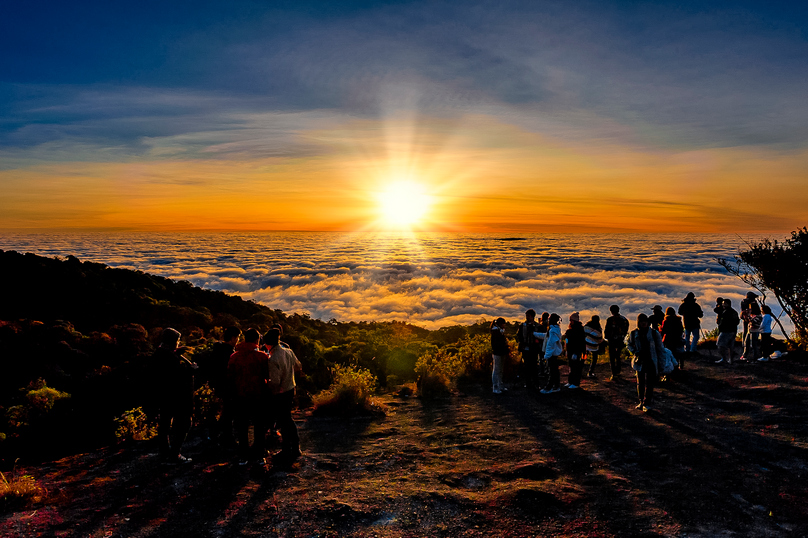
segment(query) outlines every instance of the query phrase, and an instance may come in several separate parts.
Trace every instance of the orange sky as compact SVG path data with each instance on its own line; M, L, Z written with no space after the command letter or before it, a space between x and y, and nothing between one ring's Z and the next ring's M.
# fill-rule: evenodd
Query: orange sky
M159 147L148 155L119 162L79 162L35 163L1 172L0 229L262 230L360 230L396 227L385 218L379 197L391 184L404 181L421 186L428 200L421 219L411 225L416 229L485 232L510 231L682 231L705 232L780 231L803 225L808 219L808 189L804 189L808 151L784 152L751 147L715 148L681 151L652 149L607 141L565 140L529 131L492 117L477 115L450 124L438 118L413 117L379 121L360 120L324 121L322 126L296 133L297 140L312 148L307 155L264 157L241 156L181 158L165 156ZM400 204L414 203L405 197Z

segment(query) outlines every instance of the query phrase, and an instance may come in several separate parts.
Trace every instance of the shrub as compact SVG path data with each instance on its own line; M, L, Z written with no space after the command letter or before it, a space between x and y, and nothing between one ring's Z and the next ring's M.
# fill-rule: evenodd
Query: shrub
M378 380L367 369L350 366L344 366L336 365L333 370L333 382L330 388L314 398L315 412L319 414L346 416L361 414L384 412L383 406L376 401L372 396Z
M26 474L20 475L12 474L10 480L2 473L0 473L0 507L6 508L23 506L31 502L36 502L40 500L45 496L46 492L38 483L34 477Z
M157 429L149 421L147 416L140 406L131 410L125 412L119 417L115 418L116 429L115 434L116 438L119 442L134 441L143 441L151 439L157 435Z

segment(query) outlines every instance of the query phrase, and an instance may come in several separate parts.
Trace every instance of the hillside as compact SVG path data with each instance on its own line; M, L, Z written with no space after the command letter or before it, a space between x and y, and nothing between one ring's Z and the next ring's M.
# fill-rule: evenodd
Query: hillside
M694 364L682 380L662 386L656 411L647 414L634 410L634 384L629 380L611 384L603 378L585 383L584 389L539 397L513 384L507 395L497 396L474 384L444 399L430 402L386 396L388 416L375 419L332 419L312 417L308 411L297 413L305 456L293 469L239 467L230 454L195 436L185 452L194 458L192 466L162 466L148 444L110 448L27 469L49 489L50 496L39 504L0 516L0 536L107 536L281 536L360 537L472 536L657 537L799 537L808 535L808 405L808 376L804 366L783 361L727 369L706 360Z

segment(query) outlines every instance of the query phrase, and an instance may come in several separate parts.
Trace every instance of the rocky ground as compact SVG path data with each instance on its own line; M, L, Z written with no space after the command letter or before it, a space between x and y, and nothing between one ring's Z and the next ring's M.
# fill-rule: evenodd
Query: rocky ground
M147 446L115 447L28 469L50 492L40 504L0 515L0 536L130 537L163 536L548 536L693 537L808 536L808 366L789 360L716 367L707 357L690 365L680 377L662 384L656 406L648 414L634 409L635 386L627 371L621 381L608 382L605 364L598 379L585 382L583 389L541 396L515 384L501 396L482 386L468 387L436 403L390 395L383 398L389 411L385 418L351 420L316 418L303 411L298 416L305 457L291 469L237 466L230 453L216 449L196 436L184 452L195 460L186 466L162 465Z

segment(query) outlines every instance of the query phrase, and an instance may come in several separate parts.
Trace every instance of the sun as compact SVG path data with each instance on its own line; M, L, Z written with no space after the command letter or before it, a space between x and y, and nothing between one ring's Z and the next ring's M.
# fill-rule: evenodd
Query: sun
M399 228L409 228L418 224L425 217L431 201L423 185L413 181L397 181L388 185L386 189L378 194L379 211L381 219L388 227Z

